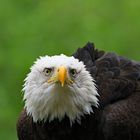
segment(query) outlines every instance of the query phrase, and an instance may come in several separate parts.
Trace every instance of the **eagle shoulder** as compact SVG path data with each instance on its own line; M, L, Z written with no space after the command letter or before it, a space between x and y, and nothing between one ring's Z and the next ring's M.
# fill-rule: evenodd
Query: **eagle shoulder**
M17 122L17 133L19 140L25 140L25 139L29 140L33 140L33 136L34 138L33 133L33 123L32 118L28 116L25 110L24 110L20 113L19 118Z
M81 61L85 64L87 69L95 80L100 97L100 105L101 107L105 107L105 106L126 98L132 94L135 90L139 84L138 82L140 79L140 64L139 62L135 62L126 58L120 56L114 53L110 52L98 51L100 50L95 49L94 44L92 43L87 43L83 48L79 48L75 54L73 56Z

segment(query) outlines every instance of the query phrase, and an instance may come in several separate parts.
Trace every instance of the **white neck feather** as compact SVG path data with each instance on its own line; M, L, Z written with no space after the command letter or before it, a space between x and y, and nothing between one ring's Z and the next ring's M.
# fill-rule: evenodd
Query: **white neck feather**
M85 87L79 87L78 89L76 85L73 85L73 88L67 87L63 87L63 89L60 85L56 84L51 85L48 90L43 89L38 91L33 89L30 91L29 89L29 91L25 88L26 91L24 95L25 103L25 107L27 111L27 113L33 117L34 122L44 120L44 121L48 119L50 121L51 121L56 118L57 118L60 120L62 120L65 115L69 117L71 123L73 123L75 120L79 122L82 115L86 114L90 114L92 111L93 113L92 106L98 106L98 100L96 96L97 95L98 95L95 87L94 84L87 83L87 86ZM34 91L33 95L32 97L30 93L33 91Z

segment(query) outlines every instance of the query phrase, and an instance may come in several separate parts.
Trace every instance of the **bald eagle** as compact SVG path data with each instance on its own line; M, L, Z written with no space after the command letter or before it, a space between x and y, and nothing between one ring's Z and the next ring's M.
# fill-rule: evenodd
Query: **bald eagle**
M25 105L19 117L17 124L17 134L19 140L101 140L140 140L140 63L117 55L117 54L97 50L92 43L87 43L83 48L79 48L73 55L69 57L65 55L47 56L41 57L36 60L25 80L24 89L23 87Z

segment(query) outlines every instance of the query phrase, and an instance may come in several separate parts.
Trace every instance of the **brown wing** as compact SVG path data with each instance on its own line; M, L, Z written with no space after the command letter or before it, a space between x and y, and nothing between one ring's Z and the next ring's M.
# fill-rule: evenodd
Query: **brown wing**
M104 135L105 139L110 140L125 140L123 139L132 140L139 140L140 138L140 91L138 92L136 91L126 99L116 102L105 107L102 114L102 120L101 118L100 128L102 131Z
M101 113L100 117L101 119L97 127L103 135L104 139L109 140L122 140L120 139L135 140L140 139L140 63L138 62L132 61L127 59L123 57L121 57L113 53L107 53L100 51L96 50L93 45L94 44L89 43L83 48L78 50L74 55L77 58L84 62L84 63L89 71L96 81L99 94L100 94L100 105Z

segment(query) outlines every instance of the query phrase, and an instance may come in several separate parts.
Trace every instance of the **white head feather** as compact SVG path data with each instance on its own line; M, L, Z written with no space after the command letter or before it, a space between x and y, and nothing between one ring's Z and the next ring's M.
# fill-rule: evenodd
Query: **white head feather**
M65 114L69 119L72 124L76 119L76 121L80 121L81 116L85 114L90 114L92 111L93 113L92 106L98 106L98 100L96 96L98 96L97 90L95 86L94 80L86 69L84 64L77 59L63 55L57 55L59 56L55 56L49 57L50 56L41 57L37 60L31 68L31 72L30 72L25 80L24 88L23 89L24 93L25 107L28 115L30 115L33 117L33 121L35 122L43 120L43 121L47 120L51 121L57 118L60 120L64 118ZM60 66L64 66L67 70L67 77L69 80L74 82L65 82L64 86L62 87L59 81L56 81L46 82L56 75L57 71ZM51 69L50 73L46 75L47 74L43 71L47 68ZM70 72L71 69L76 71L73 76Z

